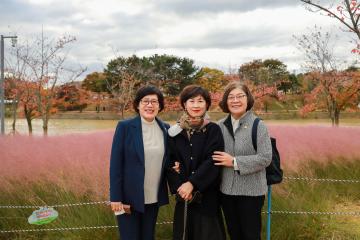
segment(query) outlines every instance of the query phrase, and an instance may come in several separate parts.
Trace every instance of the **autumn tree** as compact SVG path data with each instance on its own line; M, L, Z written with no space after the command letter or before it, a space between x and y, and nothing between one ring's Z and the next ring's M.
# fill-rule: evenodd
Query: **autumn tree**
M86 70L80 67L75 69L66 65L67 55L68 53L67 46L75 41L75 37L69 36L60 37L59 39L49 39L42 33L40 37L36 38L32 44L26 48L26 53L21 56L29 68L29 80L37 83L37 89L35 93L37 100L37 107L42 119L44 135L47 135L48 129L48 123L52 114L56 112L55 106L56 100L56 87L58 83L63 81L65 82L74 80Z
M357 71L343 71L339 69L337 58L333 53L333 46L331 43L331 34L328 33L324 34L316 28L313 32L307 35L303 35L297 38L299 49L303 52L305 59L305 65L309 71L304 77L310 84L314 86L310 93L305 95L305 104L301 111L302 114L306 114L309 112L320 109L327 111L333 125L339 126L340 113L346 109L346 107L351 106L353 101L358 97L360 90L359 76Z
M107 81L107 75L103 72L95 72L88 74L82 82L81 87L87 91L89 91L96 94L91 94L88 103L94 104L96 109L97 113L99 113L101 109L101 106L108 103L108 96L110 92L108 88Z
M286 65L279 60L275 59L268 59L264 60L253 60L252 62L246 63L240 66L238 73L241 80L245 81L254 86L254 90L257 95L258 104L262 106L265 112L268 112L269 104L275 99L279 100L280 96L278 90L283 90L285 86L284 82L285 83L289 83L289 73L287 69ZM284 89L288 91L288 88Z
M65 111L69 111L80 110L80 114L87 106L91 101L90 100L90 92L77 86L79 84L71 83L67 83L58 87L57 92L57 101L56 106L61 110Z
M312 90L310 94L307 94L305 99L306 103L304 107L301 109L301 113L304 114L319 109L326 109L329 114L329 118L330 118L333 126L338 126L340 121L340 113L348 108L357 108L357 101L360 95L360 72L332 71L328 72L313 72L306 77L318 82L318 85Z
M198 73L196 79L196 83L202 86L208 90L210 92L215 93L221 91L222 91L222 87L224 86L225 80L224 74L221 70L204 67Z
M360 54L360 25L359 21L360 17L360 0L336 0L336 4L332 3L327 5L318 0L299 0L304 3L310 11L315 12L319 12L323 13L328 16L335 19L340 22L343 27L345 27L344 32L350 32L354 33L356 46L351 52Z
M38 89L37 83L36 83L29 81L22 81L18 82L19 86L17 87L18 91L22 91L21 97L20 100L20 105L23 109L23 113L25 118L27 122L29 134L31 135L33 130L32 125L32 120L39 116L40 114L38 110L37 100L36 96L36 92Z
M27 123L28 129L29 134L31 135L33 130L32 124L32 120L39 116L39 112L37 110L37 101L35 93L37 89L37 85L33 82L20 79L8 78L5 83L6 97L7 99L12 100L13 122L12 127L12 131L15 132L16 130L15 125L18 112L18 108L21 109L20 116L25 117Z
M23 92L23 82L27 77L27 70L28 70L26 62L23 60L23 56L28 54L28 48L24 47L20 45L17 45L10 50L11 56L7 62L8 66L9 66L7 70L11 76L6 80L6 84L5 88L6 88L5 94L7 94L6 98L12 100L12 108L11 113L13 121L12 124L12 131L15 132L16 130L17 113ZM28 124L29 132L31 131L31 125Z
M86 90L98 93L102 92L106 92L108 91L106 81L106 75L102 72L94 72L87 75L82 82L81 87Z
M139 58L134 55L128 58L123 57L119 57L110 61L104 71L106 75L106 80L107 88L114 98L115 102L119 109L121 113L121 117L124 118L124 113L130 106L135 92L135 88L139 86L142 83L146 84L151 72L150 68L144 64L144 59Z

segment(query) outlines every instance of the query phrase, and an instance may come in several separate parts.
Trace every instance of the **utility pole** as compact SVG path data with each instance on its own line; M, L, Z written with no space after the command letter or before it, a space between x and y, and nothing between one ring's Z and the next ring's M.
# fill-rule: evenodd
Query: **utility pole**
M0 52L1 53L0 60L1 75L0 76L0 115L1 121L0 119L1 127L1 135L4 135L5 133L5 89L4 70L4 39L9 38L10 38L12 42L12 46L15 47L17 40L17 36L7 36L1 35Z

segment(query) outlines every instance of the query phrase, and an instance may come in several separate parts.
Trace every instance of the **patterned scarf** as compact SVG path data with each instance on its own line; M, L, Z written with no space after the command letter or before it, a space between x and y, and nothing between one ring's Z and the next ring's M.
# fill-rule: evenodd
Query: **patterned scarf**
M209 117L206 113L202 116L201 117L191 118L186 111L182 114L182 115L178 121L178 123L182 129L184 129L189 133L204 131L205 131L205 126L210 122Z

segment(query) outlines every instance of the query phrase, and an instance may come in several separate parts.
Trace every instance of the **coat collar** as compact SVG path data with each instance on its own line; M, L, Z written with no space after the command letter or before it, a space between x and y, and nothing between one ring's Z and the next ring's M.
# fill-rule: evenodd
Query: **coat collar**
M224 123L225 126L228 130L231 136L234 138L234 133L232 123L231 114L229 114L225 120ZM251 110L248 110L239 120L239 125L240 125L248 121L248 120L251 116Z
M228 115L224 122L225 127L227 128L231 136L234 138L234 134L232 124L231 118L231 114L228 114Z
M141 122L141 118L138 114L131 122L131 125L134 129L135 146L134 146L139 158L138 158L143 165L144 163L144 149L143 142L142 129Z

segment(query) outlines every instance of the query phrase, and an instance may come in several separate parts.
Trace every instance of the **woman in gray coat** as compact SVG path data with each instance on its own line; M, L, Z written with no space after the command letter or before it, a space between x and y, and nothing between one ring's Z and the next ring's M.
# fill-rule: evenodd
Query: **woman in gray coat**
M225 152L214 152L213 159L216 165L222 166L221 183L220 187L221 195L221 203L229 234L232 240L257 240L261 238L261 212L264 202L265 195L267 190L266 172L265 168L270 164L272 156L272 151L270 139L267 128L262 121L259 122L257 134L257 151L254 150L251 133L254 120L258 117L251 110L254 104L254 98L246 85L238 82L227 84L220 106L224 112L229 113L227 117L219 121L219 125L223 133L225 145Z

